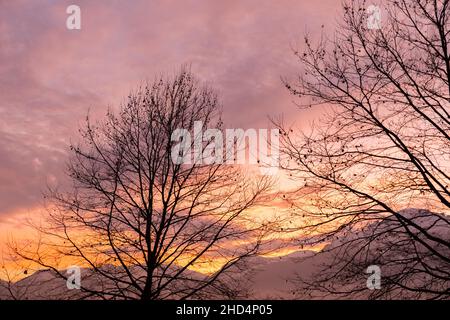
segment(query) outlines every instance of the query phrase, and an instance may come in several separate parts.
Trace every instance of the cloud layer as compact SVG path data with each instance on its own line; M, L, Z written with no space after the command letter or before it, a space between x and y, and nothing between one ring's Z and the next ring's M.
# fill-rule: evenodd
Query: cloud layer
M206 0L172 1L110 0L88 1L0 0L0 204L0 220L9 213L24 212L42 204L42 192L47 183L62 182L68 142L76 137L77 128L89 109L96 114L102 114L107 106L117 106L128 91L145 79L151 79L155 74L174 71L182 64L190 64L201 79L210 83L219 91L224 108L224 120L229 127L263 127L268 124L267 116L283 114L287 117L308 118L309 114L297 112L291 102L291 98L281 84L280 76L293 76L299 67L290 48L300 45L304 32L319 33L323 23L331 31L340 5L336 1L330 0L313 2L296 0L266 1L257 0L215 1ZM66 9L71 3L81 6L82 30L67 30L65 24L67 16Z

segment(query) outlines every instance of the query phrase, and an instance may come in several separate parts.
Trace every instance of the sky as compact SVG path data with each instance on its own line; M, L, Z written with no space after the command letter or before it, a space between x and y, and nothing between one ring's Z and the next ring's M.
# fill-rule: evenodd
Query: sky
M187 63L197 76L214 87L220 95L226 127L265 128L268 124L268 116L283 116L302 125L314 118L313 113L296 109L292 98L282 84L281 77L294 78L301 68L293 53L293 48L301 49L304 33L316 36L323 30L332 33L339 17L340 0L307 1L303 0L238 0L234 1L202 0L173 1L113 0L82 1L78 0L0 0L0 235L14 233L21 229L21 217L39 215L43 207L43 194L47 184L64 184L64 170L70 142L77 140L77 130L88 112L97 115L103 114L108 106L118 106L127 94L140 83L162 73L174 72ZM74 3L81 8L81 30L67 30L66 25L66 8Z

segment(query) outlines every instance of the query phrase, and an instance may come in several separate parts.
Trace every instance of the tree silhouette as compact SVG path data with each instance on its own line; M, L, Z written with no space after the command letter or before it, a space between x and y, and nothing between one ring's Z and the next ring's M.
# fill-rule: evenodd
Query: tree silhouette
M299 107L307 109L322 105L326 112L321 123L298 135L282 121L277 122L282 132L282 147L285 157L283 165L292 178L302 182L302 186L294 192L290 200L303 217L302 224L306 243L312 244L333 242L322 253L332 257L312 279L300 279L301 287L322 296L332 294L376 298L449 298L450 294L450 137L450 103L449 0L387 1L382 9L380 29L369 28L365 1L349 1L343 5L343 20L333 38L329 40L323 35L316 45L306 36L304 52L295 52L303 67L297 82L285 81L286 86L292 94L300 98ZM377 264L382 270L382 289L370 291L366 287L366 267ZM401 210L406 208L421 208L424 210Z
M118 113L110 110L103 121L94 123L87 117L85 127L80 130L82 139L79 144L71 146L71 156L67 171L74 187L68 191L52 191L49 196L51 210L47 222L38 227L41 239L28 247L12 245L16 254L54 272L64 279L68 277L62 270L63 262L83 266L83 276L78 298L125 299L144 299L235 298L244 296L244 277L247 259L259 252L268 228L267 221L253 219L247 214L248 210L264 201L271 184L270 178L249 176L236 166L216 163L206 165L201 163L177 164L171 155L176 141L172 141L172 134L179 128L192 133L195 121L202 121L204 127L221 128L220 109L217 96L212 89L199 83L188 70L183 69L175 77L162 77L130 94ZM202 152L213 141L201 142Z

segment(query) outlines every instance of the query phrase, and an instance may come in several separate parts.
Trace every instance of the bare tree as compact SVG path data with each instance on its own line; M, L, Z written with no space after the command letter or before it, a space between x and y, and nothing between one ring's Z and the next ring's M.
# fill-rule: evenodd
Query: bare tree
M178 150L175 156L186 156L187 148L173 148L183 142L172 139L177 129L183 129L192 134L196 120L203 122L203 128L221 128L220 109L216 94L208 87L200 84L187 69L172 77L162 77L130 94L118 113L109 111L105 120L94 124L88 117L81 132L82 142L70 148L72 155L67 170L74 187L68 192L51 192L49 220L39 228L41 236L39 243L33 243L28 247L13 246L17 255L42 267L49 268L63 278L68 278L61 267L69 263L84 267L81 285L82 298L123 299L146 299L242 298L246 259L258 253L264 240L264 234L267 229L267 220L258 222L247 214L250 209L264 201L271 184L270 178L250 176L236 166L217 163L208 164L193 160L191 164L174 162L173 150ZM211 140L202 141L200 153L211 152ZM194 147L195 136L189 146Z
M0 269L0 300L15 300L58 299L67 298L68 294L65 279L59 277L53 272L46 270L36 270L36 265L31 261L24 261L17 255L8 255L8 257L3 259ZM72 292L71 297L80 297Z
M331 243L322 252L330 257L313 279L303 280L302 286L322 295L340 295L379 298L425 298L448 299L450 294L450 54L448 45L450 40L449 0L410 0L384 1L381 7L381 28L370 28L366 2L354 0L343 4L343 20L332 40L323 36L316 45L306 36L304 52L295 52L303 67L297 82L284 82L292 94L300 98L299 107L308 109L321 105L326 112L321 123L298 135L290 125L277 121L283 136L284 166L293 178L302 183L291 199L295 211L300 215L306 244ZM366 268L370 265L378 265L382 272L382 289L370 291L366 286ZM401 210L406 208L420 208L424 210Z
M0 266L0 300L19 300L28 294L29 287L27 286L15 285L20 281L22 277L28 273L28 271L23 271L22 264L17 269L17 264L13 267L9 266L15 262L11 261L2 256L2 260Z

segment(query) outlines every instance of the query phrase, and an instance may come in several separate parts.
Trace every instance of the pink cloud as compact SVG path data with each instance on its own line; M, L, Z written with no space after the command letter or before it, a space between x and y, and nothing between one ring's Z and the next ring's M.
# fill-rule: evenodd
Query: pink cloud
M102 114L108 105L118 105L127 92L142 81L162 72L176 70L181 64L189 63L200 78L212 84L220 93L224 107L224 119L229 127L263 127L268 124L267 116L283 114L288 117L307 117L307 114L298 112L292 104L292 99L281 84L280 76L293 76L299 69L290 48L300 43L304 32L317 33L323 23L332 31L339 4L333 0L311 2L298 0L264 1L257 0L229 1L192 0L188 1L68 1L21 0L0 2L0 94L0 201L0 215L22 208L35 207L41 200L41 192L48 179L61 180L69 141L76 138L76 129L89 108L95 114ZM70 31L65 28L66 6L77 3L82 9L82 30Z

